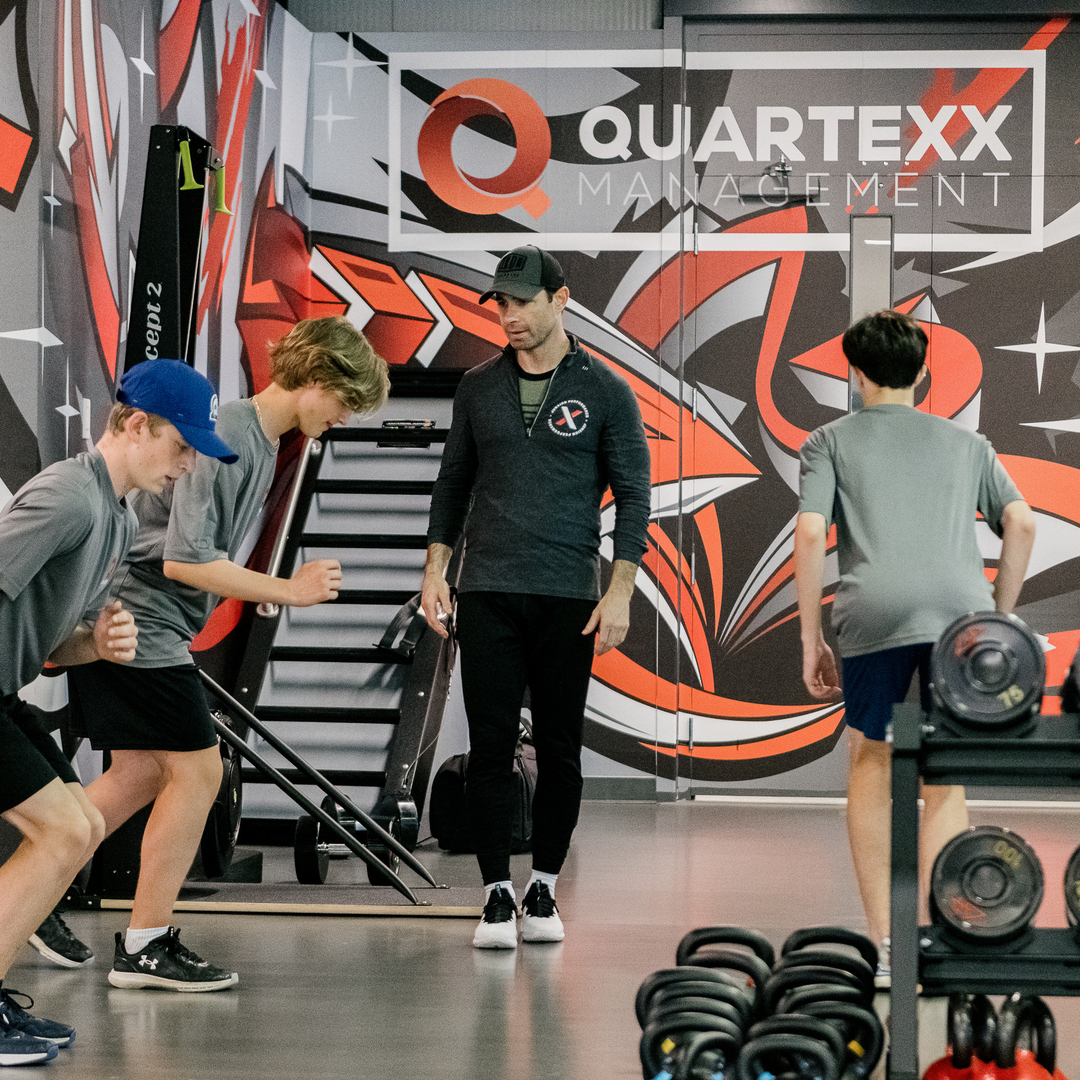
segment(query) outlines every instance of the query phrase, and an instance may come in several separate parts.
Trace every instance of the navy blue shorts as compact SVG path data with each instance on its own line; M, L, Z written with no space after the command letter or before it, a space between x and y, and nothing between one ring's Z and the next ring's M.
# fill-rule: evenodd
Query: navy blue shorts
M885 741L887 725L891 722L893 706L906 700L914 673L918 670L921 706L926 711L930 710L929 662L933 643L919 643L841 659L846 724L862 732L869 740Z

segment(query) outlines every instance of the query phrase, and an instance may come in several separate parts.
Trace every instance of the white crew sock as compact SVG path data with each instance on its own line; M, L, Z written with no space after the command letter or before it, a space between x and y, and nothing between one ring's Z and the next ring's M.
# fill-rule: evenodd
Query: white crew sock
M139 929L127 928L125 942L125 951L131 955L146 947L154 939L164 935L169 931L169 926L153 928Z
M485 904L490 898L492 891L497 887L501 887L510 897L516 904L516 897L512 881L507 880L505 881L495 882L484 886L485 890Z
M558 875L544 872L533 869L529 881L528 887L532 886L533 882L537 881L542 882L547 885L550 894L554 897L556 883Z

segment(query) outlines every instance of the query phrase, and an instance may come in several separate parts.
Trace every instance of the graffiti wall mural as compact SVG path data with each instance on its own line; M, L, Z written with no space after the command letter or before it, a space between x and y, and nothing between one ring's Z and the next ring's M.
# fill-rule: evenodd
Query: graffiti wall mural
M1038 515L1039 531L1020 614L1046 639L1050 710L1080 634L1080 444L1080 285L1071 271L1080 253L1079 125L1072 105L1080 51L1076 29L1067 19L955 25L837 24L689 27L681 51L657 32L576 38L310 34L270 0L171 0L136 5L107 0L42 0L36 59L29 53L25 3L0 3L0 42L19 76L0 80L0 147L14 148L0 172L0 213L37 218L40 250L10 253L40 285L41 326L1 328L38 335L39 362L24 376L38 388L38 412L2 437L52 462L97 435L118 374L134 272L147 140L152 123L182 123L206 137L225 158L224 214L208 199L202 230L203 263L193 310L198 332L197 362L229 400L262 389L268 378L267 344L302 316L341 313L362 328L389 363L433 371L479 364L504 344L493 306L477 302L503 250L534 241L559 255L572 291L566 326L635 388L653 453L652 520L627 643L596 663L587 719L587 746L623 768L706 783L773 778L829 754L843 729L843 704L812 702L802 686L792 558L800 445L808 432L849 409L847 371L838 340L847 324L850 215L892 216L895 306L918 317L930 335L929 371L917 407L986 433ZM981 522L978 536L992 578L1000 544Z

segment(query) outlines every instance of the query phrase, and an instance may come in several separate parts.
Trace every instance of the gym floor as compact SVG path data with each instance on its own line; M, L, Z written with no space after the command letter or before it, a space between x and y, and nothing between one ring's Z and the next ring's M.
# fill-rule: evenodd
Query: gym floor
M126 912L74 912L67 922L98 954L84 970L61 971L27 948L10 971L6 984L33 995L38 1013L75 1024L78 1040L43 1070L87 1080L164 1080L314 1078L321 1080L609 1080L640 1077L633 1000L639 982L654 969L671 966L677 941L687 929L732 923L759 929L778 946L795 927L829 923L865 930L847 847L843 808L702 803L675 804L587 802L556 894L567 928L566 942L501 953L472 950L473 919L184 914L178 921L184 942L212 961L240 972L240 986L231 991L194 995L112 989L106 981L116 931L126 926ZM1065 864L1079 837L1077 810L973 809L972 823L1011 827L1036 848L1044 867L1047 891L1037 924L1065 926L1061 881ZM1058 1022L1058 1066L1067 1078L1080 1076L1080 999L1049 998ZM417 851L439 880L465 885L476 879L473 857L441 854L429 841ZM928 1001L921 1016L922 1068L944 1052L943 1004ZM264 880L292 881L291 849L265 848ZM331 863L330 882L363 881L359 859ZM513 869L520 891L529 874L528 856L518 856Z

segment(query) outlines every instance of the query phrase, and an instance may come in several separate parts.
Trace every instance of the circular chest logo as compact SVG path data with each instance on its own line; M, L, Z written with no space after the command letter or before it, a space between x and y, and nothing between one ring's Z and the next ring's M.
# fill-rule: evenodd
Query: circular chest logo
M571 437L579 435L585 430L589 419L589 412L584 403L576 399L567 399L553 406L548 415L548 426L554 434L564 437Z

